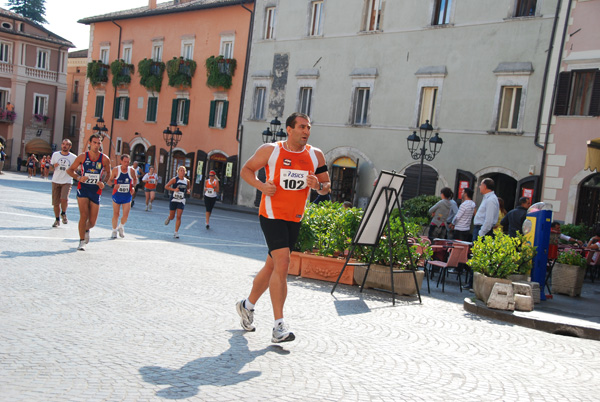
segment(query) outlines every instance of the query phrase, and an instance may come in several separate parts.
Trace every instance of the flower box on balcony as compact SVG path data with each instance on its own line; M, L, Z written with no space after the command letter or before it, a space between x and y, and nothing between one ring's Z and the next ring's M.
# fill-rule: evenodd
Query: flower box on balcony
M207 69L207 86L216 88L221 87L227 89L231 88L232 80L237 64L236 59L226 59L221 56L212 56L207 59L205 64Z
M162 85L163 74L165 69L165 62L159 62L149 59L145 58L138 63L138 72L140 76L140 84L146 88L152 90L159 93Z
M108 80L108 71L110 67L106 64L100 61L93 61L88 64L87 69L87 73L86 77L90 79L90 83L94 86L102 83L106 83Z
M129 64L122 60L116 60L111 63L110 68L112 76L112 83L114 87L124 86L131 82L131 75L135 69L133 64Z
M192 77L194 76L197 65L195 61L187 59L174 57L174 58L168 61L166 65L167 73L169 79L168 86L177 87L188 88L192 86Z

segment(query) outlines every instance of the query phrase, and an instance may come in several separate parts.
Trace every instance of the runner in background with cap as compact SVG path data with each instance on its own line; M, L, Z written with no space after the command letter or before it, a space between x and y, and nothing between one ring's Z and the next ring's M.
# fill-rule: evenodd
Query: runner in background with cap
M205 191L204 196L204 200L206 211L206 229L209 229L210 227L209 221L212 210L215 204L220 190L219 181L214 170L209 171L209 178L205 181L205 185L204 187Z

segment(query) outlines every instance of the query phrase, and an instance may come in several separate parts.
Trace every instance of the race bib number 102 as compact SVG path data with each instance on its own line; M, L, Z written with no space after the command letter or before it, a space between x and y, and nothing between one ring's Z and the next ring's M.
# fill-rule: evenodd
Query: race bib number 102
M280 185L283 189L288 190L301 190L305 189L307 185L307 181L308 171L287 169L281 169L280 174Z

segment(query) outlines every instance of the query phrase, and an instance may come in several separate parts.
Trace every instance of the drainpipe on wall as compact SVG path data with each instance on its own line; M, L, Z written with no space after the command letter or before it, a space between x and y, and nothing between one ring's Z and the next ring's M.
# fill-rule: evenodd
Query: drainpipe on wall
M112 137L114 129L115 111L116 100L117 94L117 89L118 88L114 87L113 98L113 104L111 116L111 126L109 140L109 149L108 156L110 161L111 155L112 141L113 141ZM119 58L121 46L122 27L113 20L110 21L119 28L118 48L117 57L117 61Z
M56 71L57 75L56 79L57 85L59 81L60 71L60 53L61 49L65 46L60 45L58 49L57 67ZM56 107L58 103L58 85L55 87L55 91L54 114L54 121L56 125L57 118L56 113L57 115L57 109ZM53 132L53 144L56 139L57 134L54 129ZM64 135L64 133L60 133L60 137L59 137L62 141L62 135ZM64 115L62 116L63 120L64 120ZM64 127L64 121L63 123L63 129ZM57 149L58 147L58 142L57 144ZM67 51L68 53L68 48L67 47ZM67 60L68 58L68 54L67 55Z
M569 0L568 3L559 52L557 65L555 75L552 94L548 116L545 137L543 148L543 152L540 173L540 179L538 183L537 195L538 193L540 201L542 199L541 194L544 187L543 186L545 175L547 151L547 147L551 128L551 124L554 111L554 107L556 94L556 89L558 82L562 61L569 22L572 5L573 0Z
M240 5L251 14L250 19L248 37L245 60L242 86L238 119L236 138L238 142L238 160L236 172L236 178L234 192L234 197L237 205L237 198L239 187L242 158L241 160L242 152L243 130L242 122L246 88L246 84L248 73L251 50L252 38L255 13L243 4L248 1L241 0Z

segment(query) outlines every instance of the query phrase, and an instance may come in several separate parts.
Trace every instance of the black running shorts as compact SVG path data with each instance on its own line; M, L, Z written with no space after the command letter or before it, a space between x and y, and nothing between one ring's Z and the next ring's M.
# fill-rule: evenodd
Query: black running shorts
M292 252L299 234L300 226L300 222L295 222L277 219L269 219L262 216L259 217L261 227L268 247L269 253L274 250L285 248L289 248Z

